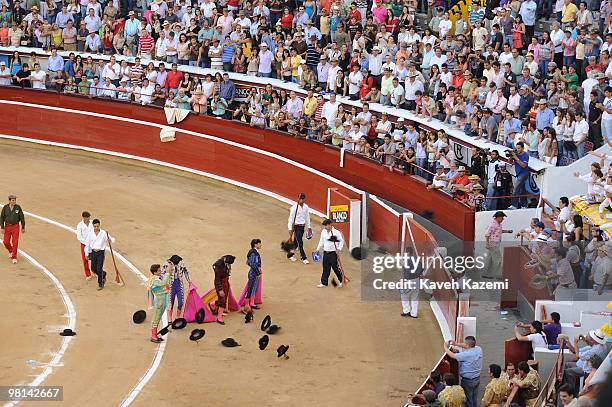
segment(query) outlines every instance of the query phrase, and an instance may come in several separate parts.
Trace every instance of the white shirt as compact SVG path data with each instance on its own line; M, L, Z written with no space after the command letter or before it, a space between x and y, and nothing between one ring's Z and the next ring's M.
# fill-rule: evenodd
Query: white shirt
M11 73L9 69L5 67L4 69L0 69L0 86L10 86L12 83L11 77ZM9 76L7 77L1 77L3 76Z
M611 109L612 107L612 98L610 98L606 97L603 102L604 107L607 109ZM608 120L612 119L612 114L607 112L604 110L602 118L604 120Z
M513 94L515 95L511 95L508 99L507 106L508 109L514 111L520 107L520 95L517 93Z
M424 92L424 88L423 83L415 79L414 81L408 80L405 84L405 95L406 100L412 101L416 100L416 92L419 91Z
M85 245L86 244L86 240L89 233L93 231L93 225L91 221L90 221L88 225L85 225L84 221L81 220L77 226L76 228L76 232L77 240L81 243Z
M293 225L303 225L307 228L310 228L310 218L309 209L308 205L304 203L304 204L300 206L296 203L291 207L289 216L288 221L288 229L289 231L293 230ZM297 214L295 213L297 208ZM295 217L295 222L293 221Z
M440 21L439 26L440 38L445 38L446 34L449 32L452 27L452 21L450 20L446 20L446 19Z
M323 106L322 110L321 115L326 118L328 123L334 123L336 117L338 112L339 104L336 100L335 104L330 101L326 101Z
M320 251L322 249L326 252L330 252L341 251L344 245L344 240L341 232L332 227L331 231L324 229L322 230L319 243L317 247L317 251ZM338 238L338 242L332 242L328 239L333 235Z
M527 337L531 343L532 344L532 348L534 351L538 348L542 348L547 349L548 347L545 337L543 333L533 333L535 334L531 334L527 335Z
M349 85L348 90L349 90L349 94L355 94L359 93L359 88L360 90L361 83L363 80L363 74L359 71L356 72L354 71L350 73L348 77L349 81Z
M115 64L111 64L111 62L110 62L105 65L103 72L103 78L107 78L108 77L112 82L112 80L116 80L120 78L121 68L119 64L115 62Z
M584 119L581 121L576 123L576 124L573 137L574 142L578 143L578 142L586 140L586 138L588 135L589 130L589 126L588 122Z
M443 62L444 64L447 60L447 58L446 54L442 54L440 55L442 56L438 57L434 54L431 58L430 63L430 67L434 65L436 65L441 69Z
M37 89L46 89L45 81L46 73L42 70L41 70L37 72L35 71L31 71L30 75L32 78L32 88Z
M95 233L92 226L91 230L88 234L86 239L85 248L84 250L86 255L88 255L94 250L106 250L108 242L107 232L101 228L97 236ZM110 241L114 241L113 237Z

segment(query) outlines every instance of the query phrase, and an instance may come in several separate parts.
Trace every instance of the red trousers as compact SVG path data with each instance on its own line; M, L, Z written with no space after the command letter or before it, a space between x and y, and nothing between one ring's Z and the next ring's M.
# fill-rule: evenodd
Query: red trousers
M84 252L85 246L85 245L81 243L80 244L81 253L84 269L84 270L86 277L92 276L91 275L91 270L90 272L89 262L86 256L85 255L85 250Z
M17 258L18 245L20 231L19 224L5 224L4 235L4 239L3 241L4 245L11 255L12 260Z

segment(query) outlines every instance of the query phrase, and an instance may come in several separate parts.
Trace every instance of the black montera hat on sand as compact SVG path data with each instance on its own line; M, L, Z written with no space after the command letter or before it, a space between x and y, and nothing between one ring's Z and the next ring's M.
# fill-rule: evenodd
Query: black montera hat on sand
M195 318L196 322L200 324L204 322L205 318L205 310L202 308L196 312Z
M75 336L76 334L77 333L72 330L73 329L67 328L58 334L61 336Z
M226 347L234 347L241 346L241 345L237 343L234 339L230 337L231 338L227 338L221 341L221 344Z
M205 336L205 330L203 329L194 329L191 333L189 339L196 342L201 339Z
M140 324L146 320L146 311L142 310L139 310L134 313L132 318L134 323L139 324Z
M269 342L269 336L267 335L263 335L258 342L260 351L261 350L265 350Z
M281 328L280 326L276 325L272 325L267 329L267 333L271 335L276 334Z
M262 321L260 326L262 331L266 331L271 325L271 317L270 315L266 315Z
M170 324L158 331L158 335L161 336L163 336L169 333L170 328L171 324Z
M253 319L253 314L252 312L248 312L247 314L246 312L245 319L245 323L250 323Z
M285 353L288 351L289 347L288 345L280 345L277 349L277 357L279 357L283 356L287 359L290 357Z
M175 329L179 330L185 328L187 325L187 320L184 318L178 318L172 322L172 328Z

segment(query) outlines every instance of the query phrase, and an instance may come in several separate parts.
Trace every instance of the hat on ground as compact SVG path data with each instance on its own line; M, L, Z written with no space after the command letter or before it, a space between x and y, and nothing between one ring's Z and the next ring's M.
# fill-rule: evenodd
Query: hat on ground
M276 334L281 328L280 326L276 325L271 325L267 330L266 332L271 335Z
M458 169L458 171L464 171L465 173L466 169L465 166L459 166Z
M137 324L140 324L146 320L146 311L142 310L137 310L133 315L133 322Z
M507 217L507 215L502 211L496 211L493 216L493 218L502 217Z
M601 329L595 329L597 330L592 330L589 332L589 336L596 342L600 344L604 344L606 337L606 336L602 331Z
M196 342L201 339L205 336L205 330L203 329L193 329L191 333L189 339Z
M261 325L260 327L262 331L266 331L271 325L271 317L270 315L266 315L262 321Z
M333 222L329 219L325 219L322 223L323 226L326 226L331 224Z
M177 265L182 261L182 257L179 257L181 256L174 254L176 255L173 255L168 259L172 264Z
M277 349L277 357L279 357L284 356L286 358L290 358L286 354L289 348L289 346L287 345L280 345Z
M250 323L253 319L253 313L251 312L249 312L245 314L245 323Z
M163 336L169 333L170 328L171 324L168 325L160 330L158 333L159 336Z
M187 325L187 320L184 318L178 318L172 322L172 328L175 329L179 330L185 328Z
M202 308L196 312L195 318L196 322L200 324L204 322L205 318L205 310Z
M351 251L351 255L353 258L357 260L361 260L365 258L366 256L366 251L364 248L360 247L354 247Z
M261 350L265 350L269 342L269 336L267 335L263 335L258 342L260 351Z
M72 330L73 329L67 328L58 334L61 336L75 336L76 334L77 333Z
M241 345L237 343L234 339L230 337L231 338L227 338L221 341L221 343L223 346L232 348L233 347L241 346Z

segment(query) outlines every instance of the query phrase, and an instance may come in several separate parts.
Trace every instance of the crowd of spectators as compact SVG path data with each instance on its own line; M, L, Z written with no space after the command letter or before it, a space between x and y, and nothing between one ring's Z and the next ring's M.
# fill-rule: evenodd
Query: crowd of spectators
M512 407L534 407L545 386L546 377L541 377L534 362L535 349L557 350L562 349L569 352L572 357L567 357L563 367L563 374L560 382L553 381L556 391L540 399L541 406L587 407L594 406L598 394L612 375L612 354L609 344L610 328L608 324L599 329L589 330L572 338L563 332L560 313L552 312L549 318L529 323L517 323L515 330L516 340L531 342L532 352L529 360L522 361L516 364L509 362L503 367L494 363L488 365L488 375L483 375L482 369L485 356L481 347L477 345L475 337L467 336L464 342L449 341L445 343L445 351L448 357L456 360L458 364L458 377L452 373L441 374L433 371L426 383L427 389L406 405L424 405L428 407L499 407L508 404ZM481 378L488 377L484 391L479 391L481 384Z
M553 165L566 165L605 143L612 137L612 66L609 62L612 45L611 1L573 3L569 0L489 2L486 9L475 2L467 13L443 0L313 0L282 2L278 0L152 0L71 0L67 1L3 0L0 15L0 45L51 49L47 70L41 70L34 53L25 64L16 52L8 66L0 66L0 83L43 89L54 86L64 92L183 109L245 122L257 128L270 128L336 145L429 180L432 189L442 189L476 209L502 209L528 206L526 184L529 158L537 158ZM499 150L474 153L468 177L462 177L452 167L457 163L445 132L431 132L402 120L392 123L386 113L371 113L369 102L410 111L426 120L439 120L477 139L485 139L513 149L514 179L499 156ZM246 101L236 102L236 88L226 72L233 72L294 82L309 93L304 97L270 86L252 90ZM179 69L183 65L211 68L217 72L198 79ZM78 52L111 55L110 61L82 57ZM345 108L341 101L346 98L362 102L360 107ZM536 30L536 17L548 18L543 30ZM115 56L128 56L133 63L115 61ZM57 50L76 51L65 58L57 54Z

